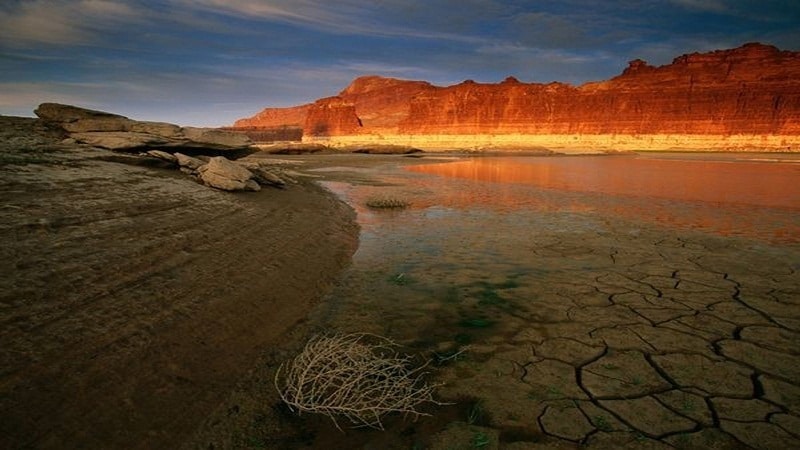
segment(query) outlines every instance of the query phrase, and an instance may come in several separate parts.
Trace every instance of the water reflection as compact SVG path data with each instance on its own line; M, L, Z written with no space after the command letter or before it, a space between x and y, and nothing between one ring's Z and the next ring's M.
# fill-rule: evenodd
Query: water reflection
M800 167L794 164L731 161L660 158L627 156L621 157L546 157L475 158L447 164L434 164L409 167L410 171L481 181L530 184L550 189L695 201L792 208L800 209Z
M609 336L608 353L641 347L645 353L656 347L633 329L647 330L660 347L708 349L707 345L681 330L701 330L703 336L730 336L737 322L754 317L737 301L738 292L770 292L775 301L762 301L772 311L782 308L777 295L796 291L800 246L786 243L798 240L800 219L797 190L800 166L787 162L786 167L693 157L679 161L629 158L487 158L403 168L374 168L371 181L323 183L357 210L361 240L352 264L309 320L322 328L345 332L368 332L391 337L423 355L453 355L468 348L463 360L455 359L434 371L437 382L447 383L447 402L476 397L497 410L492 427L512 432L521 428L516 414L530 414L523 423L536 425L542 406L571 389L580 397L585 393L571 382L576 369L557 358L540 357L548 339L572 359L574 350ZM364 205L373 197L396 198L411 202L411 207L399 210L371 210ZM525 367L531 377L519 384L521 362L536 360ZM722 238L711 233L746 237L742 239ZM498 400L497 393L513 393Z
M415 195L416 206L424 208L441 205L457 208L488 207L498 210L522 209L547 211L589 212L603 216L657 223L673 227L704 230L719 234L761 238L784 242L797 242L800 237L800 167L793 158L783 162L758 162L737 160L730 156L704 160L693 154L681 159L670 154L666 157L643 156L599 157L516 157L476 158L441 164L427 164L408 167L409 172L438 176L433 179L425 177L405 181L416 192L428 191L431 195Z

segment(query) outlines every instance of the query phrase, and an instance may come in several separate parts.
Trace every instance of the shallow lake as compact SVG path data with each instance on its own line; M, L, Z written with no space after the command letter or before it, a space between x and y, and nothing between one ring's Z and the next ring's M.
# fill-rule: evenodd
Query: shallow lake
M736 399L759 400L781 411L800 414L800 404L781 395L800 386L798 346L800 342L800 156L779 154L700 154L666 153L622 156L456 158L351 170L372 181L361 183L327 182L323 183L356 209L361 227L360 246L341 281L313 316L323 328L347 332L370 332L390 337L442 364L433 376L445 400L477 402L491 419L482 424L498 442L548 440L599 445L623 445L627 440L713 439L734 447L755 438L723 420ZM750 419L764 423L759 432L778 444L792 441L784 427L758 411ZM365 205L373 199L397 199L410 204L404 209L371 209ZM675 404L697 403L699 413L686 413ZM709 378L727 377L720 389Z

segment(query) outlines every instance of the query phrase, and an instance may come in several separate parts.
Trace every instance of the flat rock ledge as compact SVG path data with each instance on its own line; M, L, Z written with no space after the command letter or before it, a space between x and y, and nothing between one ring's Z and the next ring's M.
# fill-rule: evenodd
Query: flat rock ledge
M179 152L171 153L159 150L150 150L142 155L146 157L156 158L176 167L182 172L194 178L203 184L213 188L228 191L259 191L264 186L279 188L284 188L288 185L298 182L282 170L272 164L267 160L260 160L256 158L243 158L239 160L232 161L222 156L209 157L203 156L193 157Z
M116 151L139 151L149 149L177 149L223 152L230 152L248 149L253 144L245 134L211 128L181 127L173 124L160 122L136 121L120 115L73 106L54 103L43 103L33 112L44 122L62 129L76 142Z
M258 191L264 186L283 188L296 181L267 161L254 158L244 158L234 161L218 154L238 155L242 151L251 149L252 141L244 134L219 129L184 127L162 122L137 121L115 114L55 103L42 103L34 112L46 125L63 130L73 142L110 150L137 154L146 158L156 158L191 176L204 185L226 191Z

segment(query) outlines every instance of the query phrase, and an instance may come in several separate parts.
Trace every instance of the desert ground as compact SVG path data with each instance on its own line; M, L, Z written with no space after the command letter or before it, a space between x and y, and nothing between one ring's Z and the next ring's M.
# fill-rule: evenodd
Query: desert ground
M352 211L315 184L301 180L287 188L235 194L210 189L173 170L143 164L143 159L87 147L60 143L62 136L30 119L2 118L0 125L0 265L0 419L0 448L175 448L190 437L263 353L281 347L347 263L358 242Z
M479 225L454 221L449 237L425 236L426 223L389 217L390 230L368 229L371 246L359 256L356 212L370 193L383 190L421 200L421 188L391 182L399 166L437 160L427 156L363 155L265 156L265 160L295 170L297 183L285 188L230 194L205 187L156 160L62 143L63 136L31 120L2 118L0 164L2 296L0 300L0 446L7 448L511 448L790 448L797 445L800 411L798 371L798 252L796 243L775 245L688 231L665 232L661 227L611 218L596 228L575 226L579 213L539 215L536 232L509 244L493 235L472 246L459 245L459 238L482 232ZM325 416L289 412L272 383L278 366L296 355L309 337L332 330L373 332L398 338L409 352L436 358L429 371L443 405L424 405L419 421L392 414L384 420L385 430L338 428ZM443 261L459 271L439 273L409 264L406 281L398 282L391 262L408 259L403 240L448 250ZM517 261L535 258L538 268L509 278L491 272L482 284L460 276L483 270L482 256L497 250ZM352 186L348 207L316 181ZM497 223L498 230L516 230L517 222ZM436 275L456 283L444 290Z

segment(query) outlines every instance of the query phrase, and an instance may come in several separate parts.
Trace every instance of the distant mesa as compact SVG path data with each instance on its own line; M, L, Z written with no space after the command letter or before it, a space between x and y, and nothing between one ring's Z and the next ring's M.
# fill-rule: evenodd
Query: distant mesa
M412 146L425 149L549 148L558 149L633 150L693 149L704 150L761 150L800 151L800 52L784 51L769 45L750 43L734 49L681 55L670 64L655 67L640 59L633 59L619 76L607 80L575 86L563 83L525 83L512 76L497 84L477 83L470 80L443 88L424 81L411 81L375 76L359 77L337 95L291 108L267 108L254 116L236 121L232 128L270 134L271 130L294 130L291 137L305 142L339 146L380 144Z

